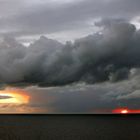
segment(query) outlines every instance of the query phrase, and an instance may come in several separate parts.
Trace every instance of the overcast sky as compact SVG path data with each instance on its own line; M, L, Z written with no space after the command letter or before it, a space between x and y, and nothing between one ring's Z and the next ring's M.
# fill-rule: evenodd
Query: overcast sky
M103 18L122 18L126 20L132 21L134 23L139 27L139 23L140 1L138 0L29 0L0 0L0 36L7 35L11 35L16 37L25 44L37 38L41 35L45 35L63 42L67 40L72 40L92 33L97 31L98 29L94 24L94 22L99 20Z
M140 0L0 0L0 88L3 90L8 87L16 88L24 90L30 97L30 102L26 105L14 106L10 104L6 105L0 104L1 111L6 112L11 111L15 112L52 113L111 113L114 108L123 107L128 107L134 109L140 109L140 35ZM0 100L4 100L13 97L0 95ZM70 40L74 42L63 43ZM29 45L27 48L24 44Z

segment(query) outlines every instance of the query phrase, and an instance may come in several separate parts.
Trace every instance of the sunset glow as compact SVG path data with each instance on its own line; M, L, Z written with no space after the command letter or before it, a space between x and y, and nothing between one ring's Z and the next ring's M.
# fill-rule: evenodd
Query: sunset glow
M130 112L126 109L125 109L121 111L122 114L126 114Z
M134 109L122 108L118 108L116 109L115 109L111 112L114 114L139 114L140 113L140 109Z
M27 104L29 101L29 96L27 94L20 90L16 90L7 89L0 91L0 95L1 99L0 100L0 104Z

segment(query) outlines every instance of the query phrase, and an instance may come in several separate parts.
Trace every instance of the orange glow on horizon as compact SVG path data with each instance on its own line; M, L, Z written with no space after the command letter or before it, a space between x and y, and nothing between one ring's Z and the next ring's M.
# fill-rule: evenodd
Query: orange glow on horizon
M126 114L130 112L126 109L125 109L121 111L122 114Z
M29 101L29 95L28 97L27 93L23 92L22 90L16 89L10 89L6 88L5 90L0 90L0 97L2 97L2 99L0 99L0 104L27 104Z
M119 108L115 109L111 112L114 114L140 114L140 109L134 109L122 108Z

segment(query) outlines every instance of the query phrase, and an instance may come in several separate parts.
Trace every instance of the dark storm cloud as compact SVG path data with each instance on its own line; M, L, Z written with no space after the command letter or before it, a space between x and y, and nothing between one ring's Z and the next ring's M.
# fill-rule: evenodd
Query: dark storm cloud
M64 85L72 83L81 81L92 84L98 82L102 82L107 81L114 82L130 78L129 77L132 69L140 67L140 39L140 31L137 31L134 25L121 20L117 20L117 21L113 19L104 24L104 20L98 24L103 24L103 28L102 32L93 34L83 38L76 40L74 43L68 42L64 45L55 40L49 39L43 36L28 47L25 47L12 38L8 37L1 43L0 52L0 80L2 84L11 84L15 85L19 84L36 84L40 86L49 86Z

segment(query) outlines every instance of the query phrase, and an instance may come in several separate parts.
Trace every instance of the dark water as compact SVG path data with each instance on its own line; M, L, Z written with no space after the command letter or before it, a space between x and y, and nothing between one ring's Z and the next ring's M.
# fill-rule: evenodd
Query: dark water
M140 115L0 115L0 140L139 140L140 138Z

